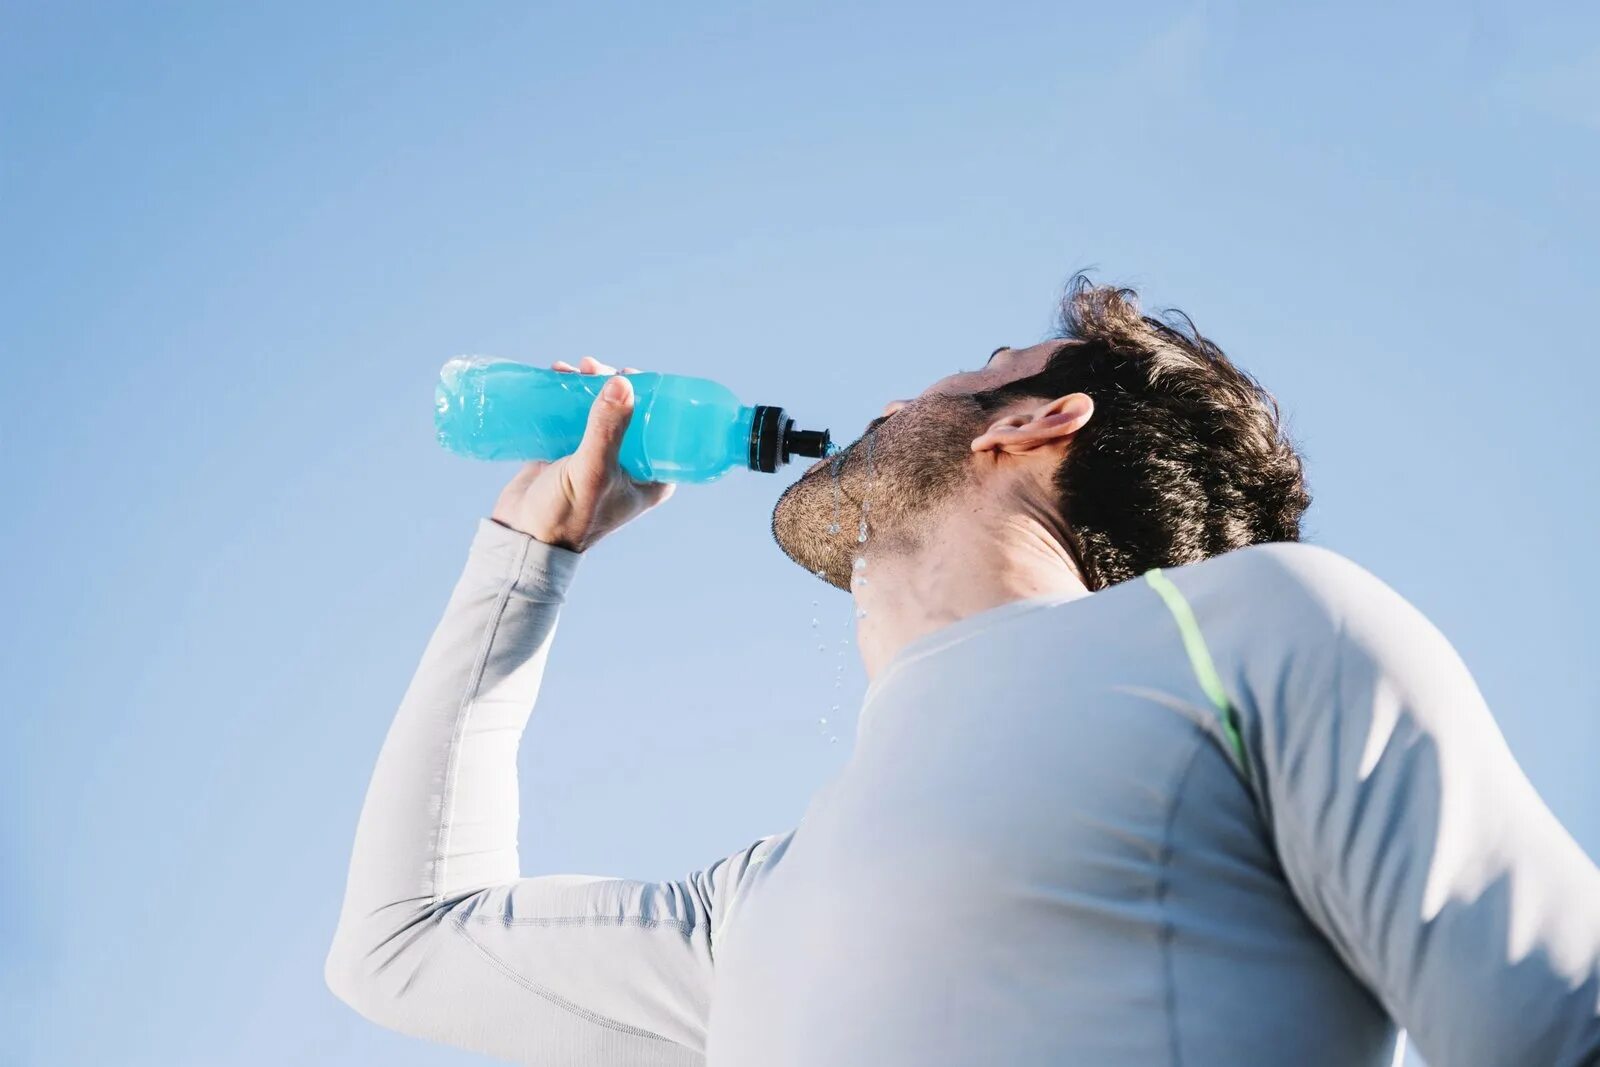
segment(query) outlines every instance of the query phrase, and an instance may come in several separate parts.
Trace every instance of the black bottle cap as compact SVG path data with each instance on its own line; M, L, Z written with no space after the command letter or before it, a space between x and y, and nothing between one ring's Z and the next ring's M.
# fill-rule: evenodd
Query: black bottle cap
M785 416L782 408L758 404L751 427L748 464L751 469L768 473L775 472L781 464L789 462L793 455L821 458L826 455L832 441L828 430L794 430L794 420Z
M784 437L785 444L784 451L786 461L791 454L807 457L820 458L827 456L831 447L831 438L828 430L792 430L793 420L789 420Z

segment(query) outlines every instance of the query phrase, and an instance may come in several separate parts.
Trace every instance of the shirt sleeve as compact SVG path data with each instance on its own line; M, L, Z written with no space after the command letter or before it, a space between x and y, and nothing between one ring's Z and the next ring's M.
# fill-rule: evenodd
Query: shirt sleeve
M1311 597L1284 631L1303 634L1278 676L1259 690L1252 740L1272 835L1289 884L1305 911L1431 1063L1449 1066L1600 1064L1600 871L1550 812L1514 760L1469 671L1447 639L1412 605L1360 566L1324 550L1298 555Z
M359 819L339 923L325 965L325 980L336 995L374 1022L404 1033L524 1064L680 1066L702 1063L714 937L745 875L763 862L781 837L764 838L679 881L653 882L571 875L519 878L517 750L540 684L563 597L581 556L482 518L460 576L382 746Z

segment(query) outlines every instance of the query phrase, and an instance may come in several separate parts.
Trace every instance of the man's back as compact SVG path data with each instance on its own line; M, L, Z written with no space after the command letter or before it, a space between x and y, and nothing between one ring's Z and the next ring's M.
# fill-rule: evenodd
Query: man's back
M484 522L468 568L391 733L369 796L329 981L364 1012L403 1030L532 1063L689 1063L789 1065L1384 1063L1393 1040L1392 1014L1439 1063L1587 1063L1600 1049L1600 877L1517 771L1467 673L1437 630L1378 580L1328 551L1290 544L1245 549L1074 599L1017 602L959 620L905 647L868 690L855 755L791 833L763 840L678 883L551 877L508 880L514 869L514 753L575 556ZM450 649L474 670L445 674Z
M1196 680L1175 617L1148 581L1133 581L1081 599L1018 602L961 621L907 648L869 690L851 763L813 802L791 840L746 879L740 903L720 933L709 1062L730 1064L1385 1063L1395 1034L1383 1009L1349 972L1296 903L1248 784L1231 761L1222 720ZM1172 574L1180 588L1256 606L1235 632L1208 635L1218 656L1242 653L1256 669L1331 645L1314 613L1285 602L1284 549L1247 549ZM1285 545L1294 560L1316 551Z

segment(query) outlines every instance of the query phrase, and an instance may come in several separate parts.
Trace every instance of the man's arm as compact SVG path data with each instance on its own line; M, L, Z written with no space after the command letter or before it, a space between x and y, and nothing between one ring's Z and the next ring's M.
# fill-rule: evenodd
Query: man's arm
M1297 899L1355 974L1362 978L1431 1063L1443 1065L1572 1065L1600 1063L1600 872L1550 812L1514 760L1466 666L1444 636L1411 604L1358 565L1321 549L1286 556L1312 595L1304 615L1319 616L1320 639L1302 642L1278 679L1254 686L1257 718L1253 740L1277 850Z
M341 919L324 969L329 988L367 1018L401 1032L522 1063L692 1065L701 1062L711 966L712 935L746 872L763 861L778 838L767 838L679 882L650 883L578 876L518 877L516 752L541 680L562 599L581 555L481 518L466 564L386 738L360 815Z

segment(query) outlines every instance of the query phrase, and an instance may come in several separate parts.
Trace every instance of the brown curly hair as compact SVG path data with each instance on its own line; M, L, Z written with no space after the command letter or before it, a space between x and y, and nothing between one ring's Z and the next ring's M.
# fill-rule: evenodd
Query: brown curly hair
M1064 342L1039 373L975 395L987 415L1021 398L1087 393L1096 404L1093 417L1076 436L1054 479L1074 556L1088 589L1099 590L1157 567L1178 566L1256 543L1299 540L1301 517L1311 503L1301 459L1282 428L1277 402L1254 378L1239 368L1181 312L1169 311L1159 318L1142 314L1134 289L1095 285L1081 272L1073 278L1062 301L1059 336Z

